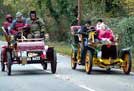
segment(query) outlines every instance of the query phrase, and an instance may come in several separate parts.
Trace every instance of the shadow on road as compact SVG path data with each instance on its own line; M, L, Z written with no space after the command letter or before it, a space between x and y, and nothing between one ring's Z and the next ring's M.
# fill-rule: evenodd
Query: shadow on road
M46 76L44 75L49 75L53 74L44 70L32 69L29 70L12 70L12 72L11 76L36 76L43 75Z
M131 73L128 75L124 74L123 71L115 69L110 70L112 71L107 71L104 69L93 69L91 73L91 74L88 75L111 75L115 76L113 75L118 76L116 75L123 76L134 76L134 74L131 74ZM77 69L75 70L81 72L85 73L85 69Z

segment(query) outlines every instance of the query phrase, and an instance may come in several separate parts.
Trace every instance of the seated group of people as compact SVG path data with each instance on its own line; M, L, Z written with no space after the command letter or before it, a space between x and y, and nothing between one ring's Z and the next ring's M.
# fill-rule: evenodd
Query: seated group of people
M21 12L17 12L16 15L15 19L12 18L14 17L10 14L7 14L5 18L6 18L6 21L3 22L2 27L3 30L6 38L7 35L14 35L16 40L17 39L18 39L22 37L21 34L22 35L20 32L23 31L24 36L23 37L28 38L38 38L42 37L40 38L44 37L44 31L45 33L44 26L45 28L44 24L45 25L42 19L37 17L36 12L37 11L31 11L29 15L29 18L24 18L22 13ZM2 54L5 59L6 57L6 50L7 52L6 48L8 47L7 45L3 45L2 48ZM8 40L7 41L8 43Z
M19 37L19 32L22 31L24 32L24 36L28 38L32 38L33 36L33 35L37 37L42 36L44 36L44 26L45 28L43 20L37 17L36 12L37 11L31 11L29 15L29 18L24 18L22 13L21 12L17 12L16 14L16 18L14 20L13 17L11 14L7 14L6 17L6 21L3 22L2 27L4 27L5 30L8 35L14 35ZM41 35L38 33L42 32L43 34Z
M74 41L76 44L76 40L75 39L77 39L77 43L80 41L78 40L79 36L83 36L82 37L83 42L79 42L82 43L83 44L79 46L81 46L81 64L85 64L85 59L86 49L89 43L91 44L93 41L90 41L91 36L90 33L94 33L95 34L95 33L97 34L92 37L94 37L94 42L98 43L97 42L103 43L103 41L114 42L114 35L111 29L105 24L104 23L101 19L99 19L96 25L97 26L92 26L91 21L89 20L87 20L83 26L81 26L75 25L70 27L71 29L71 34L74 36ZM75 37L75 33L78 33L78 36L76 35ZM90 31L95 31L93 32Z
M76 26L78 25L74 26L71 26L71 33L73 36L75 32L79 32L81 35L82 33L83 39L85 38L86 40L88 37L87 32L94 31L95 31L97 35L96 38L98 41L109 41L113 42L114 40L114 35L111 29L105 24L104 23L102 20L103 19L99 19L96 25L97 26L91 26L91 21L89 20L87 20L83 26Z

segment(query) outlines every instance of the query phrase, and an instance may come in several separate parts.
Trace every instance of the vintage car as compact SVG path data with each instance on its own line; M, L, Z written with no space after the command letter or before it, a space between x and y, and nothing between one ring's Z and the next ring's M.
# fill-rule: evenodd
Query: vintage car
M29 39L25 38L24 39L23 32L21 32L21 38L19 39L17 39L12 35L9 36L5 31L3 27L2 29L3 31L7 42L7 46L3 46L1 53L1 70L4 71L5 71L6 66L7 68L7 74L10 75L11 75L12 69L12 65L15 64L23 64L21 65L30 64L41 64L44 70L48 69L47 68L47 64L50 63L51 65L51 72L54 73L56 72L57 64L57 58L56 53L54 49L54 47L49 47L45 44L44 39L45 38L33 38ZM4 51L5 50L7 51Z
M85 58L83 66L84 64L85 68L86 73L90 74L92 70L93 66L99 66L97 67L105 68L107 71L108 73L111 69L112 68L117 68L121 69L122 68L125 74L129 74L131 70L132 60L131 55L131 51L129 47L127 48L121 48L120 43L117 37L114 42L106 41L95 41L95 37L96 31L92 31L87 33L88 35L88 45L85 50L84 58ZM72 69L76 69L77 64L79 64L81 65L81 55L82 45L81 47L83 41L78 41L79 38L77 36L78 34L75 35L75 36L77 40L74 40L78 42L77 43L75 42L72 43L72 47L71 60L71 65ZM81 38L80 40L82 40Z

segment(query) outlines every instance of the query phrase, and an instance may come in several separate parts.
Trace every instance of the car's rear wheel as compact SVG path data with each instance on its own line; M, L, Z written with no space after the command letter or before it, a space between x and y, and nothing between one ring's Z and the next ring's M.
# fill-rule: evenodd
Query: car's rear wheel
M108 74L111 70L111 68L109 67L108 68L107 66L106 71Z
M11 75L11 67L12 63L11 54L10 52L7 52L7 74L10 75Z
M43 70L47 70L47 63L42 63Z
M123 58L124 62L122 67L125 74L129 74L131 71L132 62L130 53L125 53L123 56Z
M77 61L76 57L77 53L73 50L72 49L71 58L71 65L72 69L76 69L77 65Z
M56 73L57 65L57 56L55 51L53 50L51 63L51 71L53 74Z
M85 70L87 74L90 74L92 70L93 61L93 57L90 50L88 50L86 51L85 62Z

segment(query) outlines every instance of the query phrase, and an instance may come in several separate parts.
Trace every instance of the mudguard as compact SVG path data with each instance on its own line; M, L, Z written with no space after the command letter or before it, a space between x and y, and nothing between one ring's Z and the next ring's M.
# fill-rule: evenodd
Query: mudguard
M128 53L131 55L131 47L127 47L129 48L125 48L121 49L121 56L122 58L123 54Z
M77 44L71 44L72 50L76 52L78 49Z
M86 50L90 50L93 56L94 55L96 55L94 54L98 51L94 50L96 49L90 46L88 46L87 45Z

